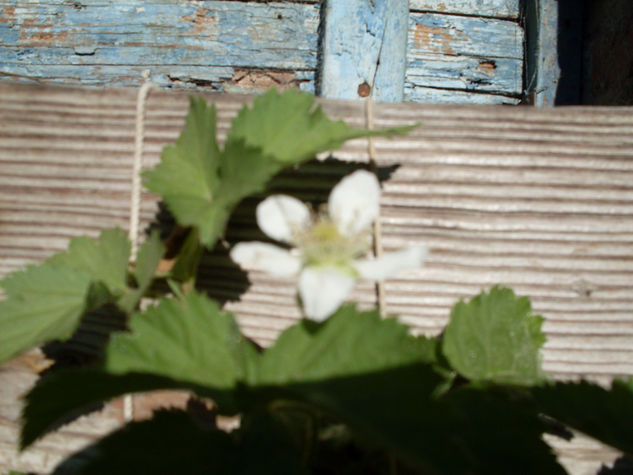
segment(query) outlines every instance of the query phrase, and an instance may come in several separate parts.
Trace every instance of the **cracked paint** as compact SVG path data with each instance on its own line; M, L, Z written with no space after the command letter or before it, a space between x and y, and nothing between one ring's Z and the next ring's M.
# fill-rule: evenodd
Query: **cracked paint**
M182 17L183 20L192 24L190 31L197 35L204 35L208 37L217 37L217 18L211 14L210 9L199 7L194 14Z

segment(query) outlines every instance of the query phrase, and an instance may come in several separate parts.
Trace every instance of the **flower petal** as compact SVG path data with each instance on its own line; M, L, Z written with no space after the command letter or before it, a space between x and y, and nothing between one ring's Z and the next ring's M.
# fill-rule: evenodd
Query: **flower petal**
M349 275L335 268L329 267L322 268L310 267L306 267L301 273L298 286L306 317L316 321L322 321L332 314L338 309L354 286L355 279Z
M297 256L293 256L289 251L281 248L272 244L257 242L243 242L236 245L230 250L230 255L233 260L245 269L263 271L275 276L284 277L292 276L297 274L301 268L301 261Z
M383 280L394 275L403 270L417 268L421 266L427 254L427 249L419 246L409 248L398 252L386 254L377 259L367 260L359 260L353 263L354 267L362 278L378 281Z
M369 227L376 218L379 210L380 186L378 181L374 174L364 170L359 170L342 179L334 188L329 196L328 207L329 214L341 233L348 236L352 236Z
M291 243L294 232L305 229L311 225L311 218L310 211L306 205L298 199L284 195L271 195L258 205L256 211L256 217L258 225L263 232L273 239L283 242Z

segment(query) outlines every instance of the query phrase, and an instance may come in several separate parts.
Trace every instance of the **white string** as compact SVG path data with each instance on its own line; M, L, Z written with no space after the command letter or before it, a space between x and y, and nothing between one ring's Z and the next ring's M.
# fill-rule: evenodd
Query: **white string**
M383 255L382 240L382 235L380 215L380 207L373 226L373 250L375 258L379 258ZM382 317L386 317L386 294L383 280L376 283L376 288L379 312ZM370 93L365 102L366 127L369 131L373 129L373 103ZM375 173L377 172L376 153L373 136L368 136L368 151L370 164Z
M132 175L132 180L130 204L129 239L131 243L130 263L135 263L138 249L138 233L141 198L141 178L143 147L145 126L144 122L146 101L150 90L156 86L149 80L150 75L148 69L142 73L145 81L137 93L136 114L135 145ZM133 394L128 394L123 397L123 416L126 423L134 420L134 415Z
M142 157L145 125L144 121L146 101L149 91L156 86L149 81L149 71L144 71L143 75L146 80L139 90L137 95L136 114L136 123L135 146L133 167L132 174L132 184L130 210L129 237L131 244L131 254L130 261L135 263L138 246L138 234L141 196L141 183Z

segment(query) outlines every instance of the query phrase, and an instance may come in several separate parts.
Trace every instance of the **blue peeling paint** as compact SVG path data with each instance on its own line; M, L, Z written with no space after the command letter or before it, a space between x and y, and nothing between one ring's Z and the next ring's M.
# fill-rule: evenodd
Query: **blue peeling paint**
M523 32L515 19L519 0L411 0L411 8L425 10L408 12L407 0L329 0L325 8L322 71L317 74L318 39L321 8L318 2L278 2L135 0L87 0L80 2L0 0L0 79L26 81L31 79L81 86L138 86L143 80L141 73L149 68L154 82L165 87L203 88L224 92L256 92L277 82L276 74L289 84L313 93L317 89L316 76L320 76L322 94L329 97L358 98L359 86L364 83L372 86L372 98L381 101L400 101L494 103L516 102L522 90Z
M214 89L223 90L222 84L231 80L234 70L253 69L295 72L296 85L314 92L314 76L317 65L318 28L320 19L319 5L302 3L247 3L228 1L164 2L145 2L140 0L85 2L80 5L69 2L46 2L30 3L14 0L0 0L0 72L10 75L24 75L39 79L105 86L120 85L138 85L144 80L138 72L149 68L159 84L167 86L191 86L202 83ZM173 77L187 77L184 81L172 81Z
M403 100L403 89L406 64L406 34L408 22L408 0L330 0L326 5L325 32L323 43L323 62L321 92L325 97L351 99L359 97L359 86L366 84L372 87L372 96L373 100L397 102Z
M503 18L515 19L519 17L520 8L519 7L520 0L410 0L410 9L413 11L421 11L467 15L486 17Z

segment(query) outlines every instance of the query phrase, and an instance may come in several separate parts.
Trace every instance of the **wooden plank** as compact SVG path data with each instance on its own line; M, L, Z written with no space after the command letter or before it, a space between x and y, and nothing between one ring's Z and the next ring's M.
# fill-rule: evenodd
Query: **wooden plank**
M518 103L522 92L523 77L523 31L517 23L503 20L428 13L411 13L408 35L407 56L408 65L405 82L405 96L407 101L489 104Z
M325 30L323 42L323 64L321 78L321 93L324 97L346 99L364 97L371 93L373 100L397 102L403 99L403 88L406 63L406 35L408 20L408 2L404 0L334 0L326 3L325 16Z
M143 80L138 71L152 69L154 82L167 87L200 86L223 91L225 83L230 91L264 88L278 76L288 84L313 91L317 56L319 9L317 4L280 2L274 3L250 3L227 1L175 2L144 2L137 0L122 2L92 2L84 4L69 2L48 2L26 3L13 0L2 0L0 6L0 70L4 76L18 79L25 77L48 81L87 83L94 86L119 85L139 85ZM250 75L249 80L239 82L246 75Z
M415 102L433 104L482 105L495 105L504 104L515 105L520 103L520 98L486 93L475 93L471 91L420 86L415 84L416 77L408 78L405 87L405 93L404 97L406 102Z
M544 315L548 340L543 353L545 369L557 379L585 377L605 383L615 376L633 376L633 108L529 108L444 106L412 104L375 104L376 127L422 122L422 126L405 138L375 140L378 166L400 165L390 180L384 183L381 214L385 251L413 244L429 246L430 256L424 267L386 282L388 313L397 313L418 332L435 335L444 328L451 304L499 282L531 297L535 311ZM136 91L41 88L0 83L0 276L63 249L71 237L83 234L94 236L105 227L128 225ZM245 333L268 345L280 332L299 318L293 282L252 272L250 289L226 307L235 312ZM186 94L153 90L147 104L145 167L156 164L163 146L175 140L183 124L188 102ZM240 276L221 253L208 253L201 280L219 296L235 298L240 295ZM297 190L307 183L300 196L307 199L325 195L341 169L325 166L286 177L278 186ZM580 446L563 444L557 448L574 473L582 473L589 463L610 462L615 452L580 441ZM357 126L364 126L363 103L322 100L326 113ZM222 137L247 96L205 95L217 103L219 131ZM0 422L0 459L16 442L15 402ZM64 447L64 438L44 439L31 459L43 464ZM352 141L334 155L342 160L367 161L367 141ZM229 241L252 238L256 229L245 213L235 217L239 226L229 232ZM376 305L374 286L363 282L352 295L365 307ZM142 228L154 219L157 197L143 194ZM0 381L0 391L12 387L12 381L30 381L27 367ZM73 435L86 442L86 426Z
M526 87L527 93L532 95L532 103L539 107L554 105L561 71L558 62L557 40L558 30L558 5L556 0L528 0L526 4L526 22L528 26L527 39L527 82Z
M471 56L485 58L505 58L519 60L523 59L523 31L517 23L509 21L428 13L411 13L410 18L408 41L408 53L412 58L416 58L418 54L438 54Z
M527 91L533 104L540 107L546 106L579 104L581 95L582 37L582 6L577 2L566 0L526 0L526 22L528 27L527 44Z
M144 79L143 75L145 71L149 71L151 81L158 85L169 88L180 88L235 93L260 93L271 87L276 87L282 90L291 86L310 93L315 93L315 70L298 70L294 71L273 69L200 66L174 65L154 65L149 68L145 65L138 66L104 65L42 65L36 68L38 75L32 75L33 65L21 64L10 67L12 72L0 71L0 80L29 83L59 83L69 86L94 87L138 87Z
M410 9L413 11L420 11L444 13L448 13L486 17L505 18L515 19L519 17L520 8L520 4L519 0L410 0Z
M428 87L440 89L493 93L518 97L522 94L522 60L502 58L496 59L490 59L465 56L426 54L409 61L406 78L409 87Z

